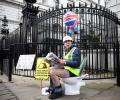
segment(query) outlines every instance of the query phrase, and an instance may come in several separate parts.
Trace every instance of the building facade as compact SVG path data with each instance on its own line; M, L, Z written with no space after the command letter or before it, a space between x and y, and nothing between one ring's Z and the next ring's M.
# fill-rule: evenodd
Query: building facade
M106 8L107 8L114 12L118 15L119 21L120 19L120 0L106 0L105 3ZM118 39L120 42L120 26L118 26Z
M14 31L18 26L19 28L19 24L22 20L22 12L21 14L22 9L25 4L26 3L22 0L0 0L0 28L0 30L2 26L1 25L2 25L2 21L5 15L8 20L8 22L9 32L10 32ZM50 3L51 6L45 5L44 6L45 2L40 2L43 0L37 0L40 1L36 3L36 6L39 6L39 10L42 11L48 10L50 6L51 7L52 6Z

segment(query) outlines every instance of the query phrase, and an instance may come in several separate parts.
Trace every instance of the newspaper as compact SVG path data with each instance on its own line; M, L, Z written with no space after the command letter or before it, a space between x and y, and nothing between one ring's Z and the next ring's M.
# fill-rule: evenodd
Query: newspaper
M51 52L47 54L46 59L49 64L53 67L57 68L61 68L62 67L63 69L63 65L60 64L59 61L60 60L59 57L58 57L52 52Z

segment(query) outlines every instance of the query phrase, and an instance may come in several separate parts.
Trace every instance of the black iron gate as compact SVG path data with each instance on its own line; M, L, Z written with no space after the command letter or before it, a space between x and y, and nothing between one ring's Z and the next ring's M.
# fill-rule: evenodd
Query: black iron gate
M31 31L31 29L36 30L33 26L35 25L32 23L32 27L28 22L28 27L25 27L26 30L27 28L27 33L25 33L25 37L21 36L22 39L26 41L26 45L23 49L27 48L29 52L30 48L30 47L35 48L34 52L38 55L35 51L39 51L41 55L39 56L44 56L49 52L53 50L60 51L56 53L58 56L60 53L60 57L62 57L62 51L61 54L62 48L63 47L55 49L57 45L62 45L62 40L63 36L65 36L68 30L65 26L64 24L63 17L66 12L70 11L74 12L78 15L79 19L79 22L77 26L78 28L78 33L73 36L75 44L81 49L81 52L82 56L87 56L87 60L88 59L86 64L85 71L86 72L90 75L89 77L90 79L103 78L110 78L115 77L116 73L116 65L117 67L116 58L116 50L115 43L116 45L118 39L117 24L118 19L117 18L116 14L107 9L97 5L86 5L88 4L83 5L79 4L79 6L77 7L73 6L75 5L69 6L65 7L67 8L62 7L58 9L49 9L49 10L38 15L38 17L24 17L28 19L26 20L31 23L32 18L34 23L35 20L38 26L37 26L37 32ZM35 44L32 42L36 42L42 44L43 46L38 45L34 46L28 46L31 44L29 44L31 41L32 45ZM33 41L33 34L34 35L38 37L34 38L37 41ZM21 44L18 44L18 49L21 48ZM24 33L24 31L24 23L22 27ZM40 50L37 49L39 46ZM20 51L19 54L21 54ZM28 53L27 51L26 54Z

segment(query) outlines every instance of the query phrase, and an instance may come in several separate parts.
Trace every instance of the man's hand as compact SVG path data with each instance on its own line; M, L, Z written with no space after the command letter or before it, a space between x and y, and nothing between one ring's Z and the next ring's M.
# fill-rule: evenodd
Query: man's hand
M65 62L62 58L61 60L60 58L59 63L64 65L65 63Z

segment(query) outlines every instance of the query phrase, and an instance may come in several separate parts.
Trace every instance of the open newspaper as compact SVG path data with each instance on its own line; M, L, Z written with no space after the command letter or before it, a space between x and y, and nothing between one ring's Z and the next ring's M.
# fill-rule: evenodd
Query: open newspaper
M46 59L49 64L53 67L57 68L61 68L62 67L63 69L63 64L62 66L59 62L59 57L58 57L52 52L51 52L47 54Z

